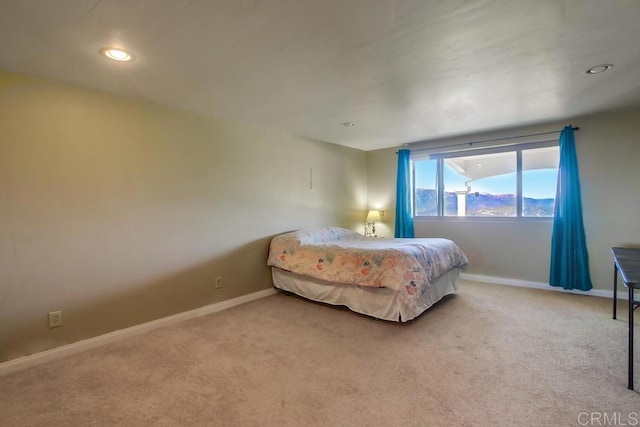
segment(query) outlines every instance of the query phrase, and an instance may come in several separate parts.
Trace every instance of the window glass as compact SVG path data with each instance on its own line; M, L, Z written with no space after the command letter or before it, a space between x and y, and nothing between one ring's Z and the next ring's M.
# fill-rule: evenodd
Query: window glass
M437 203L437 160L425 160L414 163L414 174L415 186L414 199L415 215L420 216L438 216Z
M559 159L559 147L548 147L522 151L522 216L529 217L553 217L556 190Z
M445 160L445 163L457 174L449 179L446 173L444 179L445 191L449 198L456 198L455 211L447 205L446 216L516 216L517 162L515 152L507 152L473 156L458 157Z
M418 159L413 161L414 169L414 216L483 217L553 217L559 156L559 148L550 141L511 147L501 147L478 150L482 154L475 154L469 151L448 154L432 155L435 159ZM442 197L438 197L438 191L442 191ZM437 179L442 176L442 183Z
M448 159L444 160L443 171L444 195L444 216L459 216L461 211L462 212L461 216L464 216L465 206L464 200L459 200L458 194L466 193L466 188L465 183L467 180L458 164L462 158L458 158L454 159Z

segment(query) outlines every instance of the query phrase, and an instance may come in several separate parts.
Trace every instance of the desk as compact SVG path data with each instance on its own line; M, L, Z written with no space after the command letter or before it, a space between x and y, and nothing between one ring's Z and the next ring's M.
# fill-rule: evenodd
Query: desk
M625 285L628 289L629 297L629 304L628 315L629 319L628 352L628 389L633 390L633 383L634 379L633 366L634 350L633 346L634 330L634 310L640 306L640 301L634 300L634 289L640 289L640 249L614 247L611 249L614 261L614 289L613 312L613 319L616 319L617 311L617 278L619 273Z

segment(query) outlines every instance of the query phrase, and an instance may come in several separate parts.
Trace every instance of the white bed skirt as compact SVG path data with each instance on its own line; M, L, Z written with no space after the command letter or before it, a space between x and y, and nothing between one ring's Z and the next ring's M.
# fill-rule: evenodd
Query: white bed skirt
M336 284L300 275L277 268L272 266L272 274L274 286L279 289L288 291L311 300L330 304L347 306L352 311L385 320L406 322L416 317L448 294L456 293L460 269L455 268L432 282L431 287L422 294L415 309L409 312L404 305L400 303L397 293L389 288L376 288L345 284Z

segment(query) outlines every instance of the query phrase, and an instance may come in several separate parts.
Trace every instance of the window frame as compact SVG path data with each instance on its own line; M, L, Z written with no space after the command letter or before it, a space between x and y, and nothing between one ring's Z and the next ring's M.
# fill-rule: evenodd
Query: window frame
M544 140L542 141L500 145L496 146L466 149L451 151L434 152L422 154L419 151L428 151L428 148L423 150L415 150L419 153L411 152L411 194L412 216L414 220L423 221L483 222L553 222L553 216L546 217L522 216L523 205L522 182L522 151L559 146L558 140ZM444 199L445 195L444 188L444 169L443 164L445 159L480 155L501 153L516 152L516 216L450 216L444 215L445 204ZM432 216L416 215L415 196L415 163L423 160L437 160L436 178L437 214Z

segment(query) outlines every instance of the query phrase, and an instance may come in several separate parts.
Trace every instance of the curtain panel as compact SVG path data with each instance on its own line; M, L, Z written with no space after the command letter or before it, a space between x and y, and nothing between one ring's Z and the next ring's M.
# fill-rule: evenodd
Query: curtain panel
M397 238L414 238L414 227L412 215L411 196L411 185L410 150L404 149L400 149L398 153L397 184L396 193L396 211L394 236Z
M567 289L590 290L592 286L589 269L587 246L583 223L580 186L578 164L575 147L574 133L572 126L566 126L561 133L559 142L560 148L560 156L551 247L550 277L549 284Z

